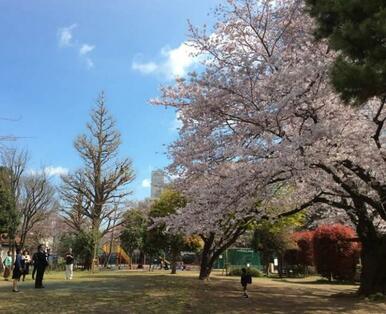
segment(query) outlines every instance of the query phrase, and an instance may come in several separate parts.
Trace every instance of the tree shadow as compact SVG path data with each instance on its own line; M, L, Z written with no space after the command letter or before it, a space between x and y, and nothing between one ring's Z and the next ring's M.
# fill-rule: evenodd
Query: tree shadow
M131 273L127 272L114 274L110 273L83 276L72 281L57 280L46 280L46 289L34 289L32 280L21 285L21 293L15 294L11 292L11 285L0 285L0 313L21 313L27 308L43 309L40 313L49 313L54 307L56 313L187 313L307 313L315 312L336 313L366 312L371 313L386 313L386 305L366 302L356 297L353 289L343 286L330 286L292 285L292 282L279 282L272 280L256 280L249 288L249 299L242 298L242 290L239 281L233 278L226 279L215 277L208 281L202 281L186 274L182 275Z
M359 287L358 283L349 282L337 281L329 281L326 279L306 280L308 279L296 279L276 278L271 278L272 281L277 282L283 282L291 284L312 285L321 285L342 286L355 286Z

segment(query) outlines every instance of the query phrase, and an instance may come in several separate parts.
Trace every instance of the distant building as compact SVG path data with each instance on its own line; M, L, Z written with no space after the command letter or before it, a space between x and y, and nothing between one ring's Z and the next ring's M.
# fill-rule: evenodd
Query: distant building
M158 198L162 192L165 186L165 175L163 171L161 170L153 170L151 174L151 198Z

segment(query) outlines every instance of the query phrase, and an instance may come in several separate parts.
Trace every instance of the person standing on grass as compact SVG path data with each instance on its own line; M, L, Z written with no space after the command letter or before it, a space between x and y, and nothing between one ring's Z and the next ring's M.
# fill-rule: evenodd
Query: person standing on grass
M47 272L52 270L53 266L53 256L51 252L51 249L49 248L47 248L47 250L45 254L46 254L46 257L48 264Z
M67 254L66 252L65 259L66 266L65 275L65 279L68 280L72 280L73 276L73 271L74 257L72 252L72 248L69 248L69 250Z
M4 268L4 272L3 274L4 280L8 281L8 279L11 273L12 267L12 262L11 251L8 251L6 256L3 262Z
M13 281L13 292L19 292L18 285L18 280L19 282L21 275L22 277L23 269L23 264L21 252L20 248L16 248L16 255L14 264L12 277Z
M28 250L24 250L23 253L22 257L24 262L23 273L22 281L25 281L25 276L29 274L29 268L31 263L31 259Z
M241 277L241 284L243 288L243 296L246 298L248 298L247 289L247 285L252 283L252 278L250 274L248 274L245 268L242 268Z
M38 252L33 256L35 257L34 264L34 269L36 269L35 289L36 288L44 288L43 283L43 278L45 270L48 265L48 263L46 255L44 252L44 248L42 244L41 243L38 247Z

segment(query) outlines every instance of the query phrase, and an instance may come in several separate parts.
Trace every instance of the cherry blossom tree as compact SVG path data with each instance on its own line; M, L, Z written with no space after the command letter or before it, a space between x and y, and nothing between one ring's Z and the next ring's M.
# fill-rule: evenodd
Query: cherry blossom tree
M203 242L203 248L201 256L200 279L207 279L210 275L214 263L222 253L238 239L240 235L244 234L253 222L261 213L253 196L256 190L249 190L249 185L239 180L234 180L238 175L246 177L243 172L247 170L236 164L222 164L218 167L204 173L198 173L178 179L174 182L174 186L179 188L184 194L187 200L187 205L166 219L170 231L199 236Z
M204 70L198 74L192 73L188 79L178 79L175 85L163 88L161 98L152 103L175 107L178 111L183 126L180 130L180 137L170 148L172 163L170 170L189 184L189 177L202 175L219 167L237 163L249 170L242 174L237 172L226 178L232 185L224 185L223 193L207 195L208 187L213 188L214 182L211 176L208 184L197 183L192 203L206 195L206 201L219 201L221 210L227 202L217 197L231 193L233 199L243 204L245 190L255 192L245 194L251 197L246 203L261 199L265 200L259 206L261 217L273 217L268 208L274 206L284 208L282 214L294 213L307 207L317 206L319 210L345 213L355 226L363 246L362 255L363 268L360 292L366 294L386 291L386 273L382 266L386 260L384 227L386 218L386 194L385 135L384 126L385 118L384 101L375 98L357 109L344 107L340 98L334 93L328 78L329 69L336 56L323 41L315 42L312 35L314 24L311 18L305 14L303 0L272 1L232 1L217 10L218 22L211 33L190 26L191 36L189 41L204 58ZM285 198L275 198L275 190L278 184L290 186L293 192ZM218 211L207 205L203 205L207 209L206 218L200 218L201 224L214 222ZM249 210L238 206L245 217L249 217ZM192 220L197 214L186 209Z

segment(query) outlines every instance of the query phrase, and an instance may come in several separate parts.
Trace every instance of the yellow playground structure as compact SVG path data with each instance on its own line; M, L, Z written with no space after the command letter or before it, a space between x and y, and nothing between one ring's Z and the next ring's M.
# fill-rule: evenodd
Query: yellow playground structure
M105 254L108 255L110 254L112 258L111 259L112 262L119 265L120 264L126 264L130 265L131 263L131 259L130 257L122 247L118 244L114 242L112 243L109 241L104 244L103 243L102 249Z

